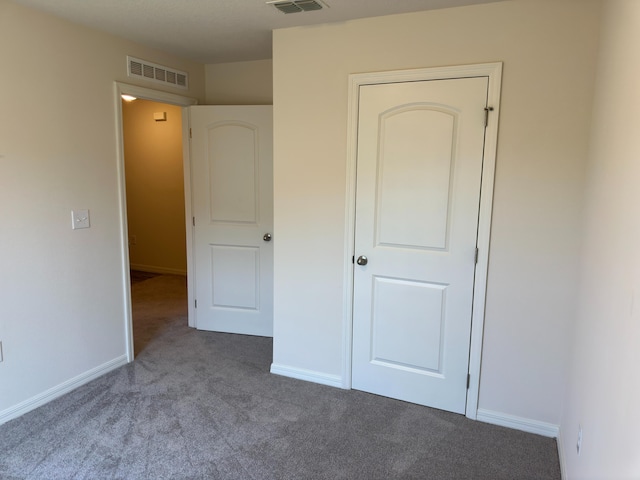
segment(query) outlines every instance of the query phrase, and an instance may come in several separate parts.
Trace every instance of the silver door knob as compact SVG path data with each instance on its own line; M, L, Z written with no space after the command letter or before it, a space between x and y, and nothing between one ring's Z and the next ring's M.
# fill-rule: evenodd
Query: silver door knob
M359 256L356 261L357 264L362 266L367 265L368 261L367 257L365 256Z
M265 233L263 237L263 240L267 242L271 241L272 237L270 233Z

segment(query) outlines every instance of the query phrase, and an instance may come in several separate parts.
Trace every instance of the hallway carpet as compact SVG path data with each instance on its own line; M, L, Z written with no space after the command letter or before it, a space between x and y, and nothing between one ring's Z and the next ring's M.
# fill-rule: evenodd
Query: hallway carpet
M135 361L17 419L0 426L0 479L155 479L302 480L326 479L365 480L388 479L527 479L560 479L555 440L473 421L461 416L355 391L346 391L269 374L272 351L272 339L198 331L187 327L183 277L163 275L135 284L133 290L137 320L136 331L146 332ZM138 309L146 302L147 312Z

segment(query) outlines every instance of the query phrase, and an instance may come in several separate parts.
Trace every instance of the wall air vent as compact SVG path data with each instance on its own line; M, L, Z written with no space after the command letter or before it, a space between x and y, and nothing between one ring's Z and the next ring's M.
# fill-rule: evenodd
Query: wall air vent
M265 2L269 5L273 5L277 9L285 14L320 10L328 6L318 0L301 0L287 1L277 0L275 1L271 1Z
M183 89L188 89L188 74L184 72L136 58L127 56L127 71L129 77L136 77L172 86Z

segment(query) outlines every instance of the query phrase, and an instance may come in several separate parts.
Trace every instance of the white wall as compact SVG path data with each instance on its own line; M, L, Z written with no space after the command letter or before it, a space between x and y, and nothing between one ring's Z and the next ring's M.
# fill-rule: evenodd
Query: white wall
M271 105L273 100L272 63L271 59L261 60L205 65L206 85L206 103L210 105Z
M535 0L515 1L274 31L274 75L275 267L274 365L295 372L310 372L331 383L341 381L344 290L343 267L350 259L344 249L346 186L347 81L349 73L501 61L504 65L502 97L479 406L485 413L496 412L555 426L560 422L562 396L577 294L580 218L598 33L599 1L540 2Z
M561 428L561 445L565 462L567 479L640 479L640 373L640 256L640 58L637 53L640 42L640 3L635 0L610 0L604 3L601 40L586 193L586 217L578 318L575 325L575 344ZM576 444L579 425L584 429L581 454L577 455Z
M157 88L154 84L130 80L126 76L126 54L189 72L191 89L187 92L168 88L163 90L204 99L204 66L183 60L19 6L5 0L0 0L0 57L3 63L0 84L0 336L5 360L0 365L0 422L30 407L48 391L53 393L67 382L122 362L126 353L118 187L114 80ZM75 208L88 208L91 212L91 229L71 231L71 212Z

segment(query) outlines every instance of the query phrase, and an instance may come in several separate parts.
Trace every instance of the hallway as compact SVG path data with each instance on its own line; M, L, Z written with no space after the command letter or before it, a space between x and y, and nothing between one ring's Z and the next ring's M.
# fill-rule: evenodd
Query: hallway
M178 275L158 274L149 274L145 272L132 271L131 292L133 319L134 352L136 357L145 349L151 340L163 332L173 320L179 319L180 323L187 325L188 320L187 313L187 292L186 277Z

